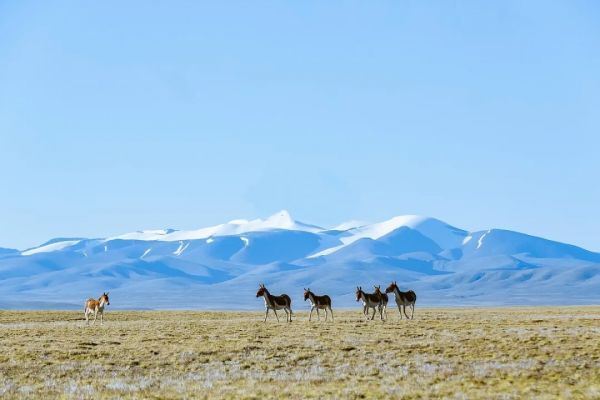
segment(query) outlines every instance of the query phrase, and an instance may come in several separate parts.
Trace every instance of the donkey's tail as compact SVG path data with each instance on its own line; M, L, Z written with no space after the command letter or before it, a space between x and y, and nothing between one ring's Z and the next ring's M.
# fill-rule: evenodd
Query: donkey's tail
M88 308L88 304L91 299L88 299L84 304L84 314L85 314Z

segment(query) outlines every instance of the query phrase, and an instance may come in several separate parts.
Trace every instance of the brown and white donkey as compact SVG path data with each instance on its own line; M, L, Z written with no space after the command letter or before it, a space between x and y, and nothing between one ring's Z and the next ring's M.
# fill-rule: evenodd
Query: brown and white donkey
M93 323L95 324L98 313L101 317L101 324L103 324L103 315L104 309L106 305L110 305L108 294L106 291L98 300L91 298L89 298L86 302L84 306L84 312L87 324L89 325L89 315L93 313L94 315L94 319Z
M396 301L400 313L400 317L402 320L402 313L401 306L403 309L404 313L408 320L409 317L406 312L406 306L410 306L412 309L410 320L414 318L414 313L415 305L417 297L415 292L411 290L404 292L400 291L395 281L393 281L385 291L387 293L394 292Z
M269 310L272 309L279 323L279 319L276 310L284 309L286 313L286 322L292 322L292 318L291 299L287 294L283 294L279 296L271 295L267 289L264 284L260 284L256 297L264 297L265 306L266 310L264 322L266 322L268 315Z
M381 289L380 285L375 285L377 286L374 286L375 291L374 294L380 297L380 302L381 300L380 306L381 310L382 318L387 320L387 306L389 299L387 294L382 292Z
M356 301L362 301L363 305L363 313L366 319L369 319L369 309L372 308L374 313L370 319L373 320L378 309L382 320L383 320L383 315L382 298L379 294L375 293L367 293L362 290L362 287L358 286L356 289ZM387 306L387 300L386 303Z
M318 320L320 320L319 309L323 309L325 313L325 321L327 321L327 309L331 314L331 318L333 322L333 314L331 306L331 299L328 295L318 296L313 293L309 288L304 288L304 301L310 300L311 304L311 309L309 317L309 321L311 321L313 310L317 309L317 314Z

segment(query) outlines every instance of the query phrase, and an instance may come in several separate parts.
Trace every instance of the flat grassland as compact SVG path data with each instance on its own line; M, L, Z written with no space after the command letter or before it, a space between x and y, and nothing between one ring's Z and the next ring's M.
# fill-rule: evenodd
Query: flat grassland
M262 322L263 313L240 312L116 311L107 310L104 326L85 327L82 312L44 312L0 311L0 397L13 398L282 398L527 398L600 398L600 306L583 307L479 308L417 309L414 321L399 320L398 312L390 308L387 322L362 320L360 309L335 312L335 322L307 322L307 312L298 312L293 323L276 322L272 313L266 324Z

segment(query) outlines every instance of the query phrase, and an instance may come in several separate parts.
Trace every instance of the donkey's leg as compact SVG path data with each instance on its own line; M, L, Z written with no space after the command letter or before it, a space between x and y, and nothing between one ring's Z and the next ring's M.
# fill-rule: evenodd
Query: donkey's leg
M363 315L368 321L368 309L366 305L364 305L363 308Z
M316 307L317 317L318 317L318 321L320 321L320 316L319 309L320 308Z
M273 308L273 312L275 313L277 320L279 323L279 319L275 308Z
M374 319L376 313L376 309L377 308L373 307L373 314L371 318L371 320L375 320Z
M288 308L289 312L289 321L291 324L292 320L292 311L291 307Z
M101 325L103 325L103 312L100 313L101 319Z
M402 305L399 303L397 303L397 304L399 311L400 318L402 321L403 316L402 318Z
M89 325L89 313L87 312L87 308L85 312L86 325Z
M325 317L325 321L327 321L328 317L327 308L328 307L324 308Z
M97 319L97 315L98 311L96 309L94 312L95 319L94 317L93 325L95 325L95 323Z
M404 305L403 308L404 313L407 319L410 319L406 312L406 305Z
M311 308L309 316L309 322L311 321L312 315L314 308L314 306L311 306Z
M266 308L266 310L264 322L266 323L267 318L268 316L269 308Z
M333 313L332 310L331 306L329 306L329 310L331 314L332 322L334 321Z
M412 303L411 305L412 311L411 315L411 319L414 319L415 303Z

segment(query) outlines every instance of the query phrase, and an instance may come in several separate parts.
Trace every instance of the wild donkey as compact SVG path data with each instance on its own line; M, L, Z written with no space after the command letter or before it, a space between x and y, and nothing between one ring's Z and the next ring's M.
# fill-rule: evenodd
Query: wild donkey
M266 288L264 284L260 284L259 289L256 295L257 298L263 296L264 298L266 311L265 316L264 322L266 322L268 314L269 309L272 309L276 316L278 322L280 321L275 310L284 309L286 313L286 322L292 322L291 300L289 296L285 294L278 296L271 295Z
M378 286L374 286L375 291L374 294L380 297L381 302L380 307L381 307L382 319L387 319L387 306L389 299L387 294L382 292L379 284ZM384 318L382 317L385 316Z
M382 300L380 296L374 293L365 293L359 285L356 290L356 300L357 302L362 300L363 304L363 313L366 319L369 320L369 309L372 308L373 310L373 314L371 320L375 318L376 309L378 309L382 320L383 320L382 309L382 305L381 307Z
M386 290L386 293L394 292L396 301L400 313L400 317L402 320L402 314L401 305L403 308L403 310L406 317L409 318L406 312L406 305L411 306L412 310L410 319L414 319L414 312L416 300L416 293L410 289L408 292L404 292L400 291L395 281L393 281Z
M110 305L108 294L108 292L106 292L97 300L90 298L87 300L84 306L84 312L87 324L89 325L89 315L93 313L94 315L94 325L97 318L98 312L101 317L101 324L103 324L103 314L105 305Z
M310 289L304 288L304 301L310 300L311 304L311 309L309 317L309 321L311 321L312 315L313 310L316 309L317 311L318 320L320 320L319 309L325 309L325 321L327 321L327 308L330 311L332 320L333 322L333 314L331 306L331 300L328 295L318 296L313 293Z

